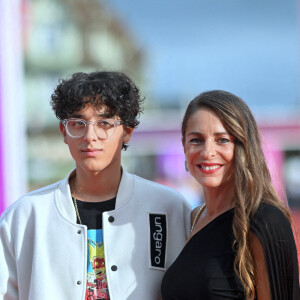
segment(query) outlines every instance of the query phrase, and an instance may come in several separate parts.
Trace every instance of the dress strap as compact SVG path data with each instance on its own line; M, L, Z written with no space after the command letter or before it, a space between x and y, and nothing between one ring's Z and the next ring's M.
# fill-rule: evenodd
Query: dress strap
M198 221L206 206L205 202L202 206L201 205L195 217L192 225L191 230L192 231L195 225Z

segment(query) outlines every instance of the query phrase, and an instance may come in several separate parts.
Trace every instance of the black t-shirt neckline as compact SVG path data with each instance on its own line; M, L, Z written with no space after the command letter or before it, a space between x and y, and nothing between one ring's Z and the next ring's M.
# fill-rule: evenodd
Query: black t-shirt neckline
M115 209L116 199L116 197L113 198L105 201L93 202L89 202L78 200L76 198L76 202L78 210L82 224L87 226L88 229L102 229L102 213L106 211L110 211ZM77 224L81 224L80 223L77 216ZM74 202L74 198L72 198L73 200Z

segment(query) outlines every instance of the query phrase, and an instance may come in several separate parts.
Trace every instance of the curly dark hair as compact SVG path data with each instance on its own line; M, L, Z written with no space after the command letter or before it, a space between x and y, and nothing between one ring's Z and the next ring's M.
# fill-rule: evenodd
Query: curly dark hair
M58 84L51 97L51 105L57 118L61 121L72 116L73 113L82 109L88 104L93 105L96 109L105 106L107 115L110 117L118 116L123 122L124 126L135 128L138 126L139 122L137 119L143 110L141 106L144 100L139 94L139 90L130 78L126 74L119 72L104 71L100 72L85 73L81 72L75 73L69 78L65 79L60 79ZM127 149L128 145L124 144L123 149Z

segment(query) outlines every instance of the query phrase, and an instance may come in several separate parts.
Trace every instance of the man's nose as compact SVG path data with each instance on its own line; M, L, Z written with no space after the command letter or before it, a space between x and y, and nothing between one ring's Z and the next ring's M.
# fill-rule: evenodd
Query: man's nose
M84 137L85 140L88 141L96 140L97 139L97 135L95 131L94 125L93 123L89 123L86 125L86 129Z

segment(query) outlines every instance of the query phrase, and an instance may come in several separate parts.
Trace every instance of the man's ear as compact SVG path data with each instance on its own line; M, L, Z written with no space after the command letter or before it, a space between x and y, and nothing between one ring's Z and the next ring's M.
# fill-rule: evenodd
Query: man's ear
M64 126L60 121L59 126L59 128L64 140L64 143L67 144L68 144L67 138L67 134Z
M132 136L134 129L135 128L128 127L124 127L123 139L123 143L128 143L130 140Z

